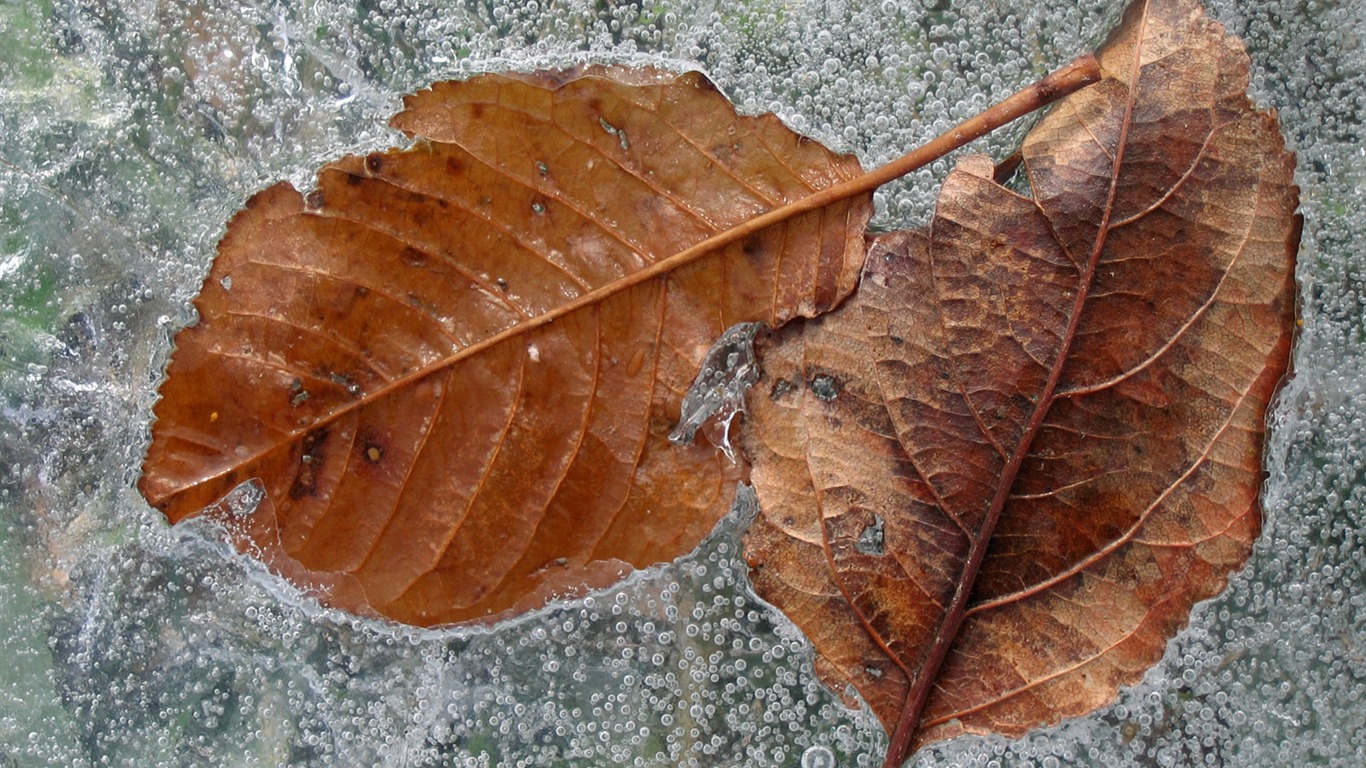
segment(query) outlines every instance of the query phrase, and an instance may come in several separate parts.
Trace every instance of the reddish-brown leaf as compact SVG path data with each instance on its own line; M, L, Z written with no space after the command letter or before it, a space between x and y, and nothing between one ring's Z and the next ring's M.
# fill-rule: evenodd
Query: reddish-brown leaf
M928 228L876 239L857 295L837 311L777 332L760 347L766 376L752 393L745 444L762 510L745 543L757 590L801 626L818 649L818 672L835 688L859 693L893 735L887 764L898 764L914 746L965 732L1014 734L1101 706L1156 661L1195 603L1216 593L1246 558L1260 525L1258 500L1265 408L1286 368L1292 332L1296 189L1274 116L1255 111L1245 95L1249 66L1243 50L1189 0L1136 2L1100 53L1103 81L1060 102L1027 137L1022 152L1031 197L999 186L987 158L965 157L948 177Z
M196 305L201 322L177 335L140 490L174 522L198 513L250 479L265 489L259 510L239 523L243 538L279 570L302 584L320 584L334 605L423 625L470 620L542 604L553 593L609 582L629 567L669 560L693 548L729 507L738 470L715 449L669 444L681 400L711 342L733 323L779 324L830 309L853 289L863 259L869 194L838 201L676 264L664 260L752 218L862 173L859 164L794 134L772 116L740 117L704 77L620 69L567 73L488 75L440 85L409 98L393 125L418 138L414 148L343 159L321 170L316 189L304 197L284 183L258 194L231 223Z

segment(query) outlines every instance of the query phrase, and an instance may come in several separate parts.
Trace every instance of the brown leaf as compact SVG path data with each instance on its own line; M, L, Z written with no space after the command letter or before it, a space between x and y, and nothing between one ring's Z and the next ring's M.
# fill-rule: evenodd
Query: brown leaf
M586 72L480 76L411 96L393 124L418 139L413 148L342 159L320 171L317 188L304 197L284 183L258 194L232 222L196 304L201 322L178 334L140 490L174 522L191 516L253 478L265 489L259 510L236 524L244 543L297 583L320 585L334 605L424 625L475 619L542 604L554 593L609 583L626 569L671 559L694 548L729 507L739 470L712 448L669 445L682 398L712 340L734 323L755 321L775 325L830 309L852 290L862 262L870 199L866 192L763 229L714 252L688 254L686 249L752 218L862 173L857 162L791 133L774 116L740 117L704 77L591 68Z
M1256 112L1246 97L1249 64L1239 44L1188 0L1136 2L1100 53L1104 81L1063 101L1027 136L1022 153L1032 198L1002 188L989 159L965 157L946 181L929 227L876 240L857 295L837 311L775 333L761 350L765 376L752 395L745 445L763 511L745 541L756 589L795 621L817 646L819 674L833 687L860 695L893 735L887 764L900 764L912 747L966 732L1012 735L1102 706L1155 663L1196 602L1216 594L1248 555L1261 523L1258 502L1265 409L1286 368L1293 323L1293 259L1298 240L1292 167L1272 115Z

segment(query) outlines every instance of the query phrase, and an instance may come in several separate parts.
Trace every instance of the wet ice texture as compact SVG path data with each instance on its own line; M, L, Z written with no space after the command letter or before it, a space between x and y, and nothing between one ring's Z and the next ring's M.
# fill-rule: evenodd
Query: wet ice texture
M722 449L728 458L735 459L730 432L734 418L745 411L744 399L746 392L758 379L760 372L754 353L753 340L763 325L756 323L742 323L727 329L709 350L696 377L685 394L681 406L680 420L669 436L671 442L682 445L691 445L698 430L712 424L710 444Z
M0 571L0 702L0 760L26 765L670 765L841 766L876 763L884 736L814 683L803 643L741 586L734 519L698 553L591 600L551 609L490 633L406 633L328 613L221 547L203 526L169 530L131 489L145 445L155 383L227 218L254 191L282 177L304 186L321 160L397 141L382 125L404 93L464 71L590 56L700 64L746 111L776 110L797 128L875 163L897 154L1093 43L1119 12L1119 2L802 3L756 0L722 3L277 2L36 2L0 5ZM1222 597L1206 605L1146 681L1101 712L1019 740L965 739L938 746L913 760L918 765L1359 766L1366 758L1366 558L1361 543L1366 504L1366 157L1361 149L1366 86L1360 2L1225 2L1214 13L1251 42L1256 97L1277 106L1299 161L1307 224L1300 266L1304 327L1293 381L1276 412L1268 464L1268 526L1248 568ZM948 160L878 194L880 225L923 222ZM999 154L1009 135L983 145Z

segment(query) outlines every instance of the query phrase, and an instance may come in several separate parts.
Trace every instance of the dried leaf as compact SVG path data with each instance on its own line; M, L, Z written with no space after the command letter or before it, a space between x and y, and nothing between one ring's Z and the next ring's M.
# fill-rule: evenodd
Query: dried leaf
M1022 153L1032 198L1003 188L988 158L965 157L948 177L928 228L877 238L857 295L837 311L775 333L760 349L765 375L752 395L745 445L763 512L745 541L757 590L806 631L819 653L818 670L829 685L861 695L893 735L887 765L899 764L914 746L968 732L1013 735L1098 707L1155 662L1196 601L1215 595L1246 558L1260 527L1258 498L1265 410L1286 368L1293 323L1293 260L1298 238L1292 156L1285 151L1273 115L1256 112L1246 97L1249 63L1239 44L1188 0L1135 3L1099 55L1105 79L1063 101L1028 135Z
M481 76L411 96L393 125L418 138L414 148L341 159L321 171L316 189L304 197L285 183L262 192L232 221L196 305L201 322L178 335L139 489L174 522L192 516L254 478L265 490L259 510L236 523L241 540L295 582L318 585L335 606L423 625L479 619L542 604L553 594L611 582L627 569L674 558L694 548L728 509L739 470L711 447L670 445L681 399L713 339L736 322L775 325L828 310L852 290L862 262L870 196L859 194L754 233L720 250L665 262L709 237L863 172L857 164L793 133L772 116L740 117L704 77L621 69Z

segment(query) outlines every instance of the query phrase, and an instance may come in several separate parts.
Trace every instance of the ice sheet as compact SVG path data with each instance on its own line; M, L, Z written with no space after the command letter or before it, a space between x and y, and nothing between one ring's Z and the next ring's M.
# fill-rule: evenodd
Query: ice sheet
M465 765L875 765L886 739L870 719L849 711L815 682L803 640L745 590L734 517L699 552L608 592L489 632L417 633L334 615L226 549L204 525L169 529L132 489L146 443L156 383L228 216L255 190L284 177L303 187L323 160L399 141L383 124L406 92L471 71L608 59L702 67L745 111L777 110L792 126L874 164L900 153L1098 41L1121 9L1109 0L1021 2L539 2L382 0L362 2L27 2L0 5L0 499L0 614L13 630L0 634L0 765ZM1366 761L1366 557L1360 544L1366 512L1366 156L1363 141L1366 13L1358 2L1220 1L1213 13L1250 42L1256 98L1277 107L1300 162L1306 229L1299 270L1304 324L1292 380L1277 406L1268 460L1268 525L1250 564L1223 596L1203 606L1158 667L1110 708L1017 741L966 738L923 751L914 765L1354 766ZM879 226L908 226L924 220L949 159L879 193ZM1001 155L1019 129L975 147Z

